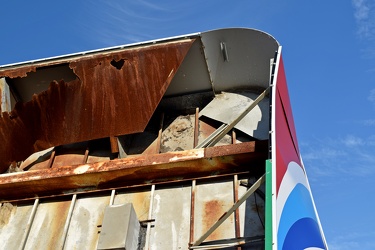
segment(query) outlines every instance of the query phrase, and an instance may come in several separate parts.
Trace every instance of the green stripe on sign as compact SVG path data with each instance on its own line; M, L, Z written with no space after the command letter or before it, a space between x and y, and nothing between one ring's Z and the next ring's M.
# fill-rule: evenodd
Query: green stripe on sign
M265 249L267 250L271 250L272 248L273 239L272 234L272 165L271 160L266 160L266 176L265 186L266 190L265 207Z

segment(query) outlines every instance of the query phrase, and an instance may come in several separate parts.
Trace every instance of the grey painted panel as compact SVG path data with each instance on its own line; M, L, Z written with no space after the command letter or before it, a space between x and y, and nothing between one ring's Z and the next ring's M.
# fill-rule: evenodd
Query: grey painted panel
M270 60L274 57L279 45L273 37L261 31L250 29L224 29L205 32L201 34L205 55L207 59L208 67L213 84L215 92L226 91L235 88L267 88L269 84ZM221 44L225 44L226 51L223 52ZM224 54L227 54L227 60L226 62Z
M217 94L218 92L244 88L249 89L267 88L269 84L270 74L270 59L274 58L276 52L279 46L278 42L274 38L268 34L258 30L241 28L232 28L230 29L220 29L201 33L201 39L197 38L188 53L173 79L166 93L167 96L182 94L197 93L195 92L214 90ZM226 50L223 50L223 43Z
M105 212L97 249L124 249L128 250L137 249L138 245L138 242L140 226L137 216L131 203L116 205L112 205L105 208Z
M179 68L166 92L166 95L173 95L193 93L197 92L210 90L212 89L202 47L201 41L198 37L191 47L188 53Z

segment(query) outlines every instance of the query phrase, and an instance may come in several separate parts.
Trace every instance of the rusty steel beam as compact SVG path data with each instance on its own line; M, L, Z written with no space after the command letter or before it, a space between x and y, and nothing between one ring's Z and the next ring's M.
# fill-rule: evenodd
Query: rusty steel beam
M97 190L103 190L113 188L120 188L161 183L172 182L176 180L188 180L195 178L247 171L264 171L264 162L267 158L267 141L253 141L239 144L220 146L202 149L194 149L185 151L162 153L164 154L144 155L102 162L31 171L0 175L0 202L48 196L53 196Z
M39 74L42 78L44 70L48 70L48 67L66 67L73 72L75 79L67 81L53 78L47 90L33 95L30 101L24 103L18 102L10 113L4 112L0 118L0 173L4 172L13 161L21 161L33 153L50 147L101 138L142 132L145 128L178 69L194 41L190 39L180 41L130 48L109 52L100 52L84 56L77 56L60 60L0 69L0 77L8 77L7 79L18 81L27 81L34 74ZM36 86L39 82L27 82L26 86Z

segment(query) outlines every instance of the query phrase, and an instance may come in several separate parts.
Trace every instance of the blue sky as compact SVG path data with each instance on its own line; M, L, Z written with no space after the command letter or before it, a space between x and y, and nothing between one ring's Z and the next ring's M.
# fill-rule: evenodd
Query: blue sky
M299 143L320 217L330 249L375 249L374 211L375 207L373 181L375 174L375 6L374 0L288 1L220 1L186 1L182 2L165 0L155 2L147 1L37 1L7 1L2 3L0 65L131 43L225 27L248 27L263 30L274 36L283 45L283 55Z

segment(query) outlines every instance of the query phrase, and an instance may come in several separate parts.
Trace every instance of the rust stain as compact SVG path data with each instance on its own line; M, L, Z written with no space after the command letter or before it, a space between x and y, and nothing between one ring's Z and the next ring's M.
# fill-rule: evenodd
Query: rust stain
M61 202L57 202L55 206L49 206L49 210L48 211L53 218L50 222L48 231L50 236L49 239L49 245L51 246L62 240L62 235L63 231L62 228L64 228L66 220L70 206L71 201L59 201Z
M205 232L209 230L214 223L218 220L219 220L218 215L219 214L220 215L224 213L225 212L224 208L225 204L224 205L223 201L217 200L213 200L206 202L204 205L203 217L202 224L204 233ZM216 240L222 238L221 232L219 227L207 238L208 242L210 240Z
M54 146L107 137L142 132L145 128L176 72L191 46L194 40L188 39L184 41L152 45L144 47L132 48L109 53L101 53L64 60L74 72L77 78L69 82L59 81L53 81L49 86L48 90L33 96L31 101L24 103L17 103L11 113L4 113L0 120L0 172L4 172L12 161L20 161L35 152ZM43 65L21 66L17 68L0 70L0 76L17 77L27 77L27 73L35 71Z
M150 192L141 192L139 193L134 193L132 197L132 203L133 205L139 220L147 220L148 216L149 207L150 203Z

